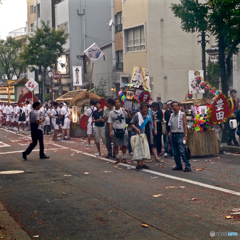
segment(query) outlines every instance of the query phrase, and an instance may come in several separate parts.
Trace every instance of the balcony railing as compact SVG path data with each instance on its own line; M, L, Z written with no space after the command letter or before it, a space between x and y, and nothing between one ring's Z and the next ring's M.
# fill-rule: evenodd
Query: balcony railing
M9 32L8 36L14 38L21 36L32 34L34 34L35 28L36 27L24 27L22 28L16 29L16 30Z

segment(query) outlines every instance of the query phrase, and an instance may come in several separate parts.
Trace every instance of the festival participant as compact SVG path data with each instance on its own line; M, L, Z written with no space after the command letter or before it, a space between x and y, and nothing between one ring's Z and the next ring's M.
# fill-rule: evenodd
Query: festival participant
M19 108L17 103L14 103L14 118L15 116L14 123L14 129L17 130L18 130L18 125L19 113L18 115L19 111Z
M70 140L70 122L71 124L70 117L70 110L67 105L65 102L61 110L62 119L63 117L64 119L62 129L62 140ZM67 135L67 138L65 138L65 135Z
M157 137L157 126L156 119L152 115L151 111L149 111L149 107L147 103L143 101L140 105L140 112L136 113L133 117L131 121L131 127L135 130L136 134L140 134L145 133L148 141L149 146L151 149L156 161L160 162L160 160L158 157L157 149L156 148L156 144L154 140L152 128L153 124L155 126L155 130L154 133ZM136 170L138 171L144 169L149 169L151 168L146 165L145 166L144 160L141 160L137 162ZM159 106L156 107L160 108L158 103L155 103Z
M228 123L228 140L227 145L231 146L239 146L238 142L237 142L235 134L236 130L236 128L230 126L230 120L236 120L236 116L234 115L234 111L236 111L238 107L238 103L236 98L237 94L237 91L233 89L233 90L230 91L231 99L230 97L229 101L231 112L231 118L227 121ZM234 145L232 143L233 140Z
M10 125L11 123L11 128L14 130L16 130L14 126L15 126L15 118L16 120L15 113L15 103L11 103L10 107L11 105L11 112L12 112L10 121L11 121Z
M9 129L10 129L11 123L11 118L13 113L13 109L10 103L8 101L7 105L4 110L6 115L6 128Z
M50 117L52 120L52 124L54 129L54 133L52 139L54 141L58 141L57 137L58 135L59 130L60 118L59 120L58 105L60 105L56 102L54 102L53 105L53 107L51 111Z
M131 114L128 109L122 109L121 107L121 103L120 99L115 99L114 102L115 109L114 110L110 112L108 120L110 133L110 137L113 138L114 152L116 156L116 160L115 164L117 164L120 162L119 147L120 146L122 146L122 154L123 152L122 161L123 163L127 163L126 159L126 155L127 147L126 148L128 134L127 136L126 122L126 118L132 118Z
M30 112L33 110L32 105L31 105L29 100L27 100L26 103L27 107L26 108L26 124L28 125L29 129L27 130L30 130L30 125L29 120Z
M110 132L108 120L109 115L112 110L113 112L114 106L114 102L112 98L108 98L110 99L107 99L106 104L107 108L104 111L103 117L105 122L106 122L105 131L106 147L108 152L108 156L107 154L106 158L110 158L111 157L115 158L115 154L113 153L112 144L112 138L110 136Z
M20 107L18 111L18 131L23 132L25 131L26 123L26 107L24 106L24 102L21 102L20 105ZM20 130L20 127L22 127L22 130Z
M92 121L95 125L94 129L93 133L94 132L95 141L98 152L96 155L97 156L101 156L100 145L100 137L101 137L104 144L105 144L105 133L104 120L103 115L104 111L101 107L101 102L96 100L95 105L97 109L97 110L94 111L92 115Z
M162 128L163 114L161 108L160 110L160 106L159 103L155 102L152 105L154 113L155 113L157 126L157 135L153 134L155 142L156 144L157 152L160 156L162 153Z
M39 141L40 150L39 155L40 155L40 159L45 159L50 158L44 154L44 150L43 135L41 127L41 123L45 121L45 120L43 117L40 121L40 115L38 111L40 109L41 105L39 102L34 102L33 105L33 111L31 111L29 120L31 129L31 134L32 142L26 150L26 151L22 153L22 156L25 161L27 160L27 155L29 155L36 146L38 141Z
M94 105L95 105L95 101L94 100L90 100L90 105L92 106L86 110L85 115L87 116L86 119L87 129L88 141L88 145L87 143L86 147L90 147L91 135L93 134L94 124L92 122L92 116L93 112L97 109L96 108Z
M169 149L170 145L170 142L168 136L170 131L170 127L168 125L171 114L173 113L171 105L172 101L173 100L168 100L166 104L167 104L167 109L165 111L165 115L164 113L166 124L166 128L167 136L165 136L165 150L164 157L167 157L170 151Z
M45 104L43 115L44 119L45 117L44 128L44 136L46 133L46 131L48 136L51 131L50 117L51 111L48 106L48 104Z
M61 112L62 112L62 111L64 104L63 103L59 103L59 105L57 109L59 116L60 123L59 126L59 132L58 137L62 137L63 133L62 135L62 128L64 124L64 118Z
M186 156L184 143L188 142L187 141L187 121L186 114L180 111L180 106L179 102L175 101L174 100L171 104L174 113L171 114L169 121L170 130L169 134L170 140L171 138L172 151L176 165L172 170L183 170L181 160L181 156L185 164L185 167L184 172L188 172L191 171L191 166Z

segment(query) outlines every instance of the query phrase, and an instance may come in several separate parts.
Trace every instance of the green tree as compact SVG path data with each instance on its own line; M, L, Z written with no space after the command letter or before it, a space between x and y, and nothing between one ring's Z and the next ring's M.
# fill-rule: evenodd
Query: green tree
M24 48L24 52L23 50L22 56L26 63L29 67L30 71L34 71L38 69L40 70L40 74L43 70L42 89L42 101L45 102L45 80L46 72L48 67L52 67L56 63L58 58L63 54L64 50L63 45L67 42L68 34L62 29L57 30L49 26L49 22L45 23L46 22L41 21L42 25L42 28L37 28L34 35L28 36L28 44Z
M106 98L106 92L107 80L102 78L101 78L97 87L96 85L94 90L95 92L95 93L103 98Z
M219 64L220 63L216 63L209 61L207 67L206 72L207 70L206 79L213 87L214 87L218 89L219 87L219 82L221 75L221 70Z
M181 20L181 26L183 31L191 33L198 32L200 33L201 39L199 43L201 42L202 52L202 68L204 71L204 78L206 78L206 52L205 54L206 46L206 32L208 29L208 8L206 3L199 3L198 0L195 1L191 0L181 0L181 4L172 4L171 8L175 16L180 18Z
M21 56L19 53L23 45L24 40L16 40L11 37L9 37L5 40L0 40L0 65L9 80L13 78L15 74L18 80L19 79L21 73L25 72L26 68L26 65Z
M173 11L177 17L181 18L182 22L182 28L184 31L187 26L191 29L200 29L198 22L194 20L201 18L205 21L207 21L206 29L215 37L218 43L219 51L219 64L221 71L221 76L222 90L227 97L228 93L228 88L229 80L232 74L231 60L233 54L238 52L237 46L240 42L240 15L239 0L206 0L205 3L201 4L201 10L204 14L202 15L198 12L199 8L190 7L192 1L193 6L194 4L198 4L198 0L181 0L181 4L175 6L175 8L171 7ZM185 9L185 11L181 11L181 9ZM176 11L178 6L179 11ZM186 17L192 15L192 17Z

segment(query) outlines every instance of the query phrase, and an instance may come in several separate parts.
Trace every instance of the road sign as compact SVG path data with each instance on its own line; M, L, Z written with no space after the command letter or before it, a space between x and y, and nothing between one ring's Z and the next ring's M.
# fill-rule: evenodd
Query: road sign
M38 85L38 84L35 80L31 78L25 85L29 90L29 91L33 92L31 91L35 91L34 90Z
M53 78L56 80L60 80L61 79L61 75L60 72L55 71L54 73L53 71Z

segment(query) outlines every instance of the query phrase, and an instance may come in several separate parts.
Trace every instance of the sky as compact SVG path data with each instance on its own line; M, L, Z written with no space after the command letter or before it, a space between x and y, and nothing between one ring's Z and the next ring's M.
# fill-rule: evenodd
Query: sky
M27 20L27 0L2 0L2 4L0 4L0 39L5 39L8 35L8 33L19 28L25 27Z

